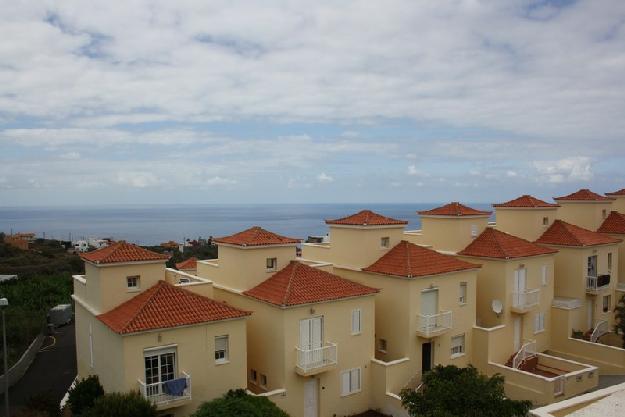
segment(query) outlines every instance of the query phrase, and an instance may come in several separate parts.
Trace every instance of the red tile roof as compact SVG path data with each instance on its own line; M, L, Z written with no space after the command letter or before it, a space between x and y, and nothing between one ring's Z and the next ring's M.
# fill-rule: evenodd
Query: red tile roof
M452 216L468 216L485 215L489 215L493 212L489 211L483 211L472 208L464 205L458 202L452 202L443 206L429 210L419 211L418 212L419 215L429 215Z
M536 256L559 252L557 250L544 247L515 236L497 230L492 228L486 228L483 232L464 249L458 255L493 258L506 259Z
M606 244L619 243L620 240L570 224L561 220L556 220L543 234L535 243L580 247Z
M530 195L522 195L522 196L504 203L497 204L493 204L494 207L504 207L527 208L554 208L559 207L559 205L546 202L542 200L536 198Z
M238 318L250 315L251 313L208 298L174 286L164 281L160 281L152 287L106 313L96 316L100 320L115 332L121 334L126 334L158 329L173 328L181 326Z
M325 220L326 224L347 225L362 226L395 225L404 225L409 222L392 218L381 215L370 210L363 210L359 212L349 216L333 220L329 219Z
M625 234L625 214L619 213L615 211L612 211L609 216L605 219L603 223L597 231L598 232L602 233Z
M247 247L252 246L282 245L287 244L297 244L302 240L282 236L266 230L257 226L255 226L241 232L228 236L213 239L215 242Z
M137 245L125 242L126 241L119 241L108 246L94 251L81 254L81 258L87 261L98 264L124 263L131 262L152 261L167 260L169 256L148 250Z
M565 196L558 197L554 197L554 200L559 201L609 201L613 199L603 196L593 192L588 189L581 189L578 191Z
M394 247L370 266L363 269L363 271L376 273L410 278L433 275L478 268L481 266L479 265L460 260L452 256L439 253L431 249L426 248L404 241L402 241Z
M611 196L625 196L625 188L624 188L617 191L605 193L606 195Z
M197 269L197 263L198 259L195 257L191 257L179 263L176 263L176 268L179 270L192 270Z
M345 279L325 271L304 264L296 261L291 261L287 266L250 290L244 292L245 295L276 305L284 307L335 300L352 297L369 295L379 292L379 290Z

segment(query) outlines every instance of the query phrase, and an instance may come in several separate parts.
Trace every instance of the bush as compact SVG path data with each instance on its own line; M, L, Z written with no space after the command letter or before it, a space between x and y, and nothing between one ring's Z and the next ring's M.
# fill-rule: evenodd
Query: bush
M104 395L104 391L102 385L100 384L98 376L93 375L79 381L69 392L68 405L74 416L78 416L85 412L88 408L92 407L95 401Z
M258 397L249 395L242 389L231 390L222 397L203 404L198 409L191 417L230 417L234 416L241 417L288 417L290 416L265 397Z
M157 417L157 412L156 407L137 392L131 392L129 393L112 393L99 397L94 403L92 407L83 414L84 417Z
M50 392L43 393L37 394L29 398L24 409L23 409L14 417L59 417L61 415L58 402Z

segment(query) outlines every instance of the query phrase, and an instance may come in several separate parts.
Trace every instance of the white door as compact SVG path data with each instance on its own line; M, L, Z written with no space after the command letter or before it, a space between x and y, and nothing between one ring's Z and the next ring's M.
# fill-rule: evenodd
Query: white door
M309 379L305 382L304 393L304 417L318 417L318 397L317 399L318 391L318 386L317 379Z
M521 347L522 322L522 321L521 317L516 317L514 320L513 326L514 334L514 351L517 352Z
M315 317L313 318L300 320L300 347L303 351L303 361L308 365L316 364L323 361L323 350L321 349L323 346L323 317Z
M524 293L526 289L526 268L523 268L515 270L514 290L515 294L514 299L514 305L518 306L524 304Z
M587 306L587 329L593 328L594 310L594 302L592 298L587 298L586 304Z
M433 289L431 290L425 290L421 292L421 314L424 316L435 316L438 312L438 289ZM436 327L436 317L422 317L420 325L423 328L432 328Z

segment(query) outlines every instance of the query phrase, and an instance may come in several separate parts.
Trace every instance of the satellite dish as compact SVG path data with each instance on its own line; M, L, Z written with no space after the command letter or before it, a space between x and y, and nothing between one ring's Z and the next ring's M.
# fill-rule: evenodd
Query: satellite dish
M492 309L498 317L502 312L503 310L503 305L501 301L497 299L496 299L492 301Z

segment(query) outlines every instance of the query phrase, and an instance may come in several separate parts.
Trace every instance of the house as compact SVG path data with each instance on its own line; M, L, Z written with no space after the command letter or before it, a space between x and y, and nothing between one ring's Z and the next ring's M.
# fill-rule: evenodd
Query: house
M153 402L164 415L187 416L202 403L222 395L230 389L246 387L246 319L251 313L212 299L213 288L210 281L164 267L168 257L122 241L102 249L82 254L86 273L74 276L74 290L76 333L76 347L78 378L97 374L106 392L138 390L145 398Z
M34 233L18 233L11 235L5 235L3 240L5 244L15 247L22 250L28 250L31 244L34 240Z
M175 264L177 270L183 271L190 274L195 275L197 271L197 263L198 259L195 257L191 257L181 262Z
M625 188L624 188L617 191L605 193L606 196L613 199L611 208L616 211L620 213L625 214Z
M616 303L624 295L625 291L625 214L616 211L612 211L596 232L605 234L621 241L618 245L618 262L616 259L612 259L608 267L608 272L611 273L613 269L618 269L618 281L616 281L617 298Z
M530 195L522 195L522 196L504 203L494 204L496 219L496 228L511 235L531 241L538 239L557 217L557 211L560 205L546 202Z
M475 354L472 361L481 371L489 375L500 374L504 376L506 393L510 398L531 400L535 404L546 404L580 394L596 386L598 374L595 367L545 353L551 346L551 306L554 295L554 260L557 250L539 245L492 228L486 228L480 235L458 254L462 260L481 264L477 279L477 308L478 324L473 333ZM578 374L582 376L581 380L575 379Z
M557 218L571 224L590 230L596 230L607 217L611 209L614 198L602 196L587 189L580 189L579 191L560 197L554 197L554 199L559 205L557 212Z

